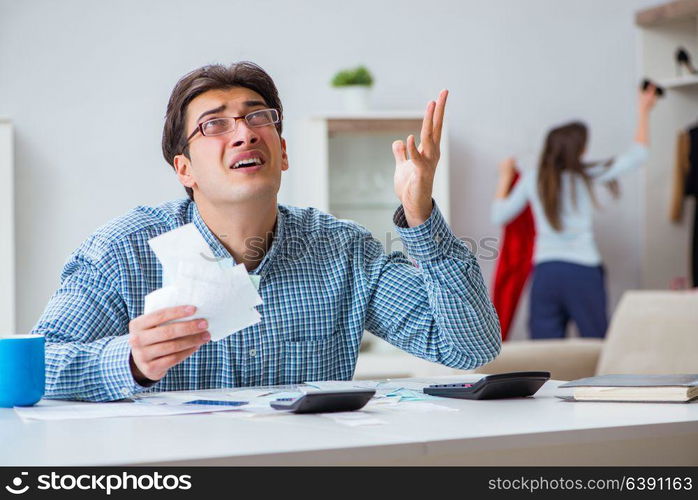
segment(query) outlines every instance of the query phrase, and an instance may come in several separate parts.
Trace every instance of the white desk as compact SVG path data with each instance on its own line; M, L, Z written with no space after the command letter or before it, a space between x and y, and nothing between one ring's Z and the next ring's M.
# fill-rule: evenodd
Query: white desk
M162 417L23 422L12 409L0 409L0 465L186 465L377 465L381 464L522 465L698 465L698 404L567 403L553 396L564 392L556 387L560 382L550 381L540 390L535 398L491 401L472 401L441 398L432 402L460 409L456 412L387 412L379 414L387 425L348 427L318 415L286 415L243 419L219 414ZM467 379L462 376L433 379L431 383Z

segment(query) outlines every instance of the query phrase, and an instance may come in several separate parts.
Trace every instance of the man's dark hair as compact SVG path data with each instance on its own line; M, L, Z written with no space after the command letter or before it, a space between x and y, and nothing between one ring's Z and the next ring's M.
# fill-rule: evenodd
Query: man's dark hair
M175 86L168 102L162 139L162 151L167 162L174 168L174 157L179 154L183 154L189 159L189 150L186 141L187 132L186 127L186 111L189 104L196 97L210 90L223 90L238 87L242 87L255 91L264 99L266 105L279 111L280 116L284 115L277 89L271 77L260 66L248 61L234 63L227 67L219 64L203 66L189 73L180 79ZM188 197L193 200L193 189L185 187ZM282 121L275 125L280 137L282 132Z

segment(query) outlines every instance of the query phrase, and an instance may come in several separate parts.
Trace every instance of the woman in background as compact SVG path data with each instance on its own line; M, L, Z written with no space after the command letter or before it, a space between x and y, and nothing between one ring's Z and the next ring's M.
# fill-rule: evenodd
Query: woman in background
M534 259L535 268L531 290L529 327L532 338L564 338L569 319L574 320L582 337L604 337L607 327L606 294L602 262L593 235L592 227L593 211L596 204L594 189L597 184L612 182L620 175L638 167L647 159L649 140L649 114L656 101L655 87L651 86L639 94L637 127L633 143L629 149L607 165L589 165L582 162L587 143L587 128L583 123L573 122L550 130L547 135L538 170L524 172L510 194L509 189L516 171L515 158L508 158L500 164L500 176L491 215L494 223L503 225L513 219L530 203L534 216L536 232Z

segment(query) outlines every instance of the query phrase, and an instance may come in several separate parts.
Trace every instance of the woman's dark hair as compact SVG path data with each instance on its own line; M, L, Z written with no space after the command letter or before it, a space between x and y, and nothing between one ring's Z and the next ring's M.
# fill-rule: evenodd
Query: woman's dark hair
M188 73L177 82L171 94L167 107L162 139L162 151L165 159L174 169L174 157L179 154L189 157L189 152L186 140L186 113L189 103L198 96L208 91L243 87L256 92L263 98L267 106L278 110L283 118L283 110L277 89L271 77L259 66L249 61L242 61L226 66L218 64L204 66ZM193 189L185 187L188 197L193 200ZM282 120L275 125L280 136L282 132Z
M573 183L580 177L589 191L592 201L596 206L596 200L592 187L592 181L587 169L592 166L602 165L607 168L612 164L613 160L591 164L584 164L581 160L588 138L588 130L586 124L579 122L572 122L550 130L546 138L544 148L541 156L538 174L538 190L545 214L551 226L557 231L563 230L560 216L561 206L562 172L566 171L572 174ZM620 192L618 182L612 181L606 184L614 197L618 197ZM576 206L576 189L572 183L571 191L572 201Z

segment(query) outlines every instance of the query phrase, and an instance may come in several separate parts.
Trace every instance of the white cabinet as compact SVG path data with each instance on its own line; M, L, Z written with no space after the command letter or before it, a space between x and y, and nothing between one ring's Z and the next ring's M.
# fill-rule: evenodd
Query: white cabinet
M14 219L14 179L13 156L13 134L11 121L0 117L0 334L16 333L15 328L15 280Z
M379 239L385 243L387 233L393 233L392 216L399 203L393 190L394 158L392 152L392 142L399 139L405 140L409 134L414 134L418 144L423 114L413 112L371 112L362 114L332 115L309 118L304 122L302 149L299 155L300 164L295 165L294 200L298 206L312 206L341 218L352 219L365 226ZM441 146L441 155L434 186L434 197L447 221L450 221L448 138L448 128L444 123Z
M643 288L661 289L667 288L674 277L689 277L689 254L694 199L685 199L684 216L681 224L670 223L668 215L673 184L674 169L678 132L698 122L698 75L690 75L684 68L679 71L676 65L675 55L678 48L683 47L689 52L694 66L698 64L698 0L680 0L662 4L636 13L636 23L640 29L642 76L651 78L666 88L665 97L659 101L652 113L650 156L644 169L643 260Z
M292 184L294 204L300 206L312 206L340 218L353 220L366 227L386 247L386 251L403 251L404 247L394 229L392 217L399 203L393 189L395 165L391 144L398 139L405 141L409 134L414 134L418 145L423 115L419 112L369 112L360 114L327 115L309 118L303 124L303 139L296 164L292 166L295 176ZM369 334L365 334L364 338L372 355L395 355L396 364L401 366L399 374L388 369L379 373L373 367L362 375L362 362L358 364L356 377L362 379L364 375L389 377L404 375L418 375L422 372L417 369L426 363L395 348ZM441 143L441 156L436 175L433 196L446 220L450 222L449 177L449 155L448 126L444 124ZM366 358L366 353L362 352L359 359Z

